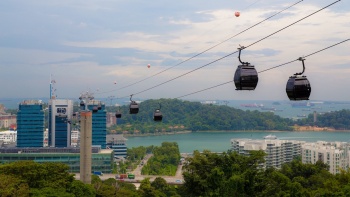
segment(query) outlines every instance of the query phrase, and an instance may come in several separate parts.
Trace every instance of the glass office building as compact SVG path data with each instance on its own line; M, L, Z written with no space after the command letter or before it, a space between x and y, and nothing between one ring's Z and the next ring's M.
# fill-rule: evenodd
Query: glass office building
M69 147L71 144L71 121L73 114L73 102L72 100L60 99L51 99L49 102L49 118L48 122L49 124L48 128L49 132L49 146L52 147Z
M101 146L102 150L106 148L106 138L107 130L106 123L107 119L106 115L105 104L100 102L101 101L93 100L88 103L88 109L92 111L92 146Z
M17 147L44 147L44 113L42 101L28 100L19 104L19 109L17 115Z

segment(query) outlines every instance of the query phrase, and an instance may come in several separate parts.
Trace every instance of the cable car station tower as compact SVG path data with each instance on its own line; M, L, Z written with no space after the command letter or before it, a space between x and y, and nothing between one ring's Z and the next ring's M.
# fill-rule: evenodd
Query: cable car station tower
M93 94L88 92L84 93L83 92L79 98L81 100L80 105L81 109L80 114L80 180L84 183L91 184L91 180L92 152L92 111L89 111L87 104L90 100L94 99Z

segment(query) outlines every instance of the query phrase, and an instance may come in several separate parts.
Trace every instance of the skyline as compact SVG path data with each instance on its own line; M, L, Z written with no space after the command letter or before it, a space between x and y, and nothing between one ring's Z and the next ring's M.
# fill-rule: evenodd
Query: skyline
M0 80L2 92L0 99L11 98L49 98L50 74L56 82L55 86L57 98L78 98L81 93L87 91L94 92L96 97L105 98L109 96L122 97L137 93L133 98L175 98L211 87L232 80L236 68L239 64L237 53L217 61L215 61L236 51L239 46L251 46L241 52L241 60L250 62L259 72L294 60L350 38L350 3L345 1L314 0L301 2L270 19L225 42L230 37L254 25L299 1L249 1L231 2L222 0L214 2L197 0L189 2L183 1L172 2L154 1L150 2L136 1L116 1L108 0L96 2L91 0L83 1L23 1L0 1L0 22L3 28L0 34ZM347 52L350 42L345 42L306 58L305 62L306 70L304 74L308 77L312 88L310 100L322 100L345 101L350 97L349 88L350 58ZM259 82L255 91L236 91L233 83L182 98L183 99L222 100L287 100L285 86L289 76L302 70L302 62L294 62L259 74ZM281 31L279 30L328 5L335 2L335 4ZM186 60L222 42L223 43L188 61ZM117 91L116 90L141 80L145 81ZM279 32L255 44L252 44L277 31ZM240 11L240 17L234 17L235 11ZM214 61L215 62L198 70L194 70ZM165 82L164 85L146 90Z

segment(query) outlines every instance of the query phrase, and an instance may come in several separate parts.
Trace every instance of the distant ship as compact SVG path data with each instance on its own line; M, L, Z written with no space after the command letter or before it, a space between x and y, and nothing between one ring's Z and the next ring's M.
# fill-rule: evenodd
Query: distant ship
M294 102L290 104L292 105L291 106L294 108L308 108L312 106L313 106L315 105L309 102Z
M265 136L264 139L271 139L269 140L273 139L277 139L278 138L274 135L270 135L272 134Z
M255 104L241 104L242 107L256 108L259 108L265 106L263 104L259 104L253 103Z
M307 117L305 114L303 115L297 115L297 117Z
M261 110L265 110L274 111L277 109L273 107L262 107Z

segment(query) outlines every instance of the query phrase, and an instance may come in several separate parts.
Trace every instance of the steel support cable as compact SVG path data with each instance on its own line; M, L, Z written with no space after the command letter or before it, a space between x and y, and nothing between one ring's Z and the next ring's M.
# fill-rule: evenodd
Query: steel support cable
M176 99L182 98L187 96L202 92L208 90L225 85L233 82L233 80L232 80L220 84L209 87L201 90L190 93L187 94L182 96L176 97ZM338 45L346 42L350 40L350 38L345 40L344 40L335 44L329 46L320 50L316 51L305 56L302 57L307 57L311 56L328 49ZM263 70L257 73L260 73L268 71L285 65L292 63L296 61L299 61L299 59L296 59L276 66Z
M222 41L217 44L210 47L201 52L182 61L168 68L158 72L150 76L130 84L113 90L102 92L98 93L100 94L112 92L124 89L132 86L137 84L154 77L167 71L171 69L189 61L203 54L220 45L243 33L259 25L264 22L289 9L302 2L304 0L299 0L299 1L289 6L274 14L255 24L228 38ZM259 0L248 6L249 7L259 1Z
M198 70L203 68L214 63L226 58L238 52L238 50L234 52L233 52L222 57L204 65L199 67L195 69L178 76L166 81L159 84L146 89L139 92L132 94L135 95L140 94L165 84L179 78ZM334 2L312 13L280 29L275 32L270 34L259 40L251 44L244 48L247 48L256 44L282 31L294 25L299 22L304 20L309 17L312 16L317 13L341 1L342 0L338 0ZM129 96L123 96L125 97L119 97L121 98L125 98Z

